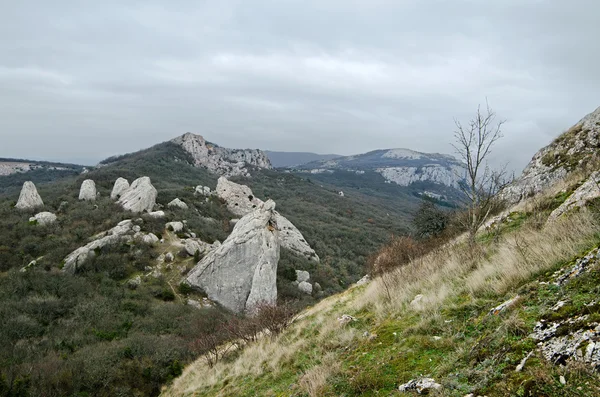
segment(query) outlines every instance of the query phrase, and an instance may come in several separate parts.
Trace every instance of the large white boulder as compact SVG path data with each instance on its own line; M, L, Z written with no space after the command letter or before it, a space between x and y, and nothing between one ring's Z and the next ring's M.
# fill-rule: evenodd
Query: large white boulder
M27 180L23 185L17 204L16 203L15 208L23 210L28 210L43 206L44 204L33 182Z
M219 303L231 311L238 313L253 313L259 304L275 305L277 299L276 276L280 248L274 213L275 203L270 200L259 206L256 210L240 219L230 236L218 247L201 260L191 271L186 280L190 285L198 287L205 291L210 299Z
M141 177L132 182L131 186L122 194L118 201L119 204L126 210L137 213L146 212L151 212L156 204L157 191L151 183L150 177Z
M119 198L130 187L128 180L124 178L121 177L116 180L110 196L112 198L111 199L115 200Z
M79 196L79 200L90 201L95 201L97 196L97 192L94 180L88 179L84 180L81 186Z
M247 186L228 181L225 177L220 177L218 181L216 192L219 197L226 201L228 209L234 214L239 216L243 216L253 211L264 202L253 195L253 191ZM310 260L319 262L319 257L306 241L300 231L286 218L275 211L276 222L280 231L279 237L281 246L293 252Z
M57 216L54 214L50 212L41 212L32 217L28 220L31 222L34 222L40 226L44 226L52 224L57 221Z
M189 208L187 204L178 198L175 198L175 199L168 203L167 206L170 208L175 208L187 210Z

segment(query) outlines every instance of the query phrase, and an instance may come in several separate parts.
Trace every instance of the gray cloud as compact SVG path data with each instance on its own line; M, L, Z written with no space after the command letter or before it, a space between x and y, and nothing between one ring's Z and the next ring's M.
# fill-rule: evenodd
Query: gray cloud
M101 2L56 0L52 2L22 0L2 5L0 26L0 156L50 159L94 163L109 155L137 150L190 130L224 146L351 154L380 148L405 147L423 151L450 152L454 118L466 120L486 97L502 119L506 119L505 136L495 151L496 161L510 161L512 168L522 168L534 152L597 106L600 86L596 66L600 57L594 46L600 31L595 19L600 7L594 0L553 1L547 0L330 0L179 1Z

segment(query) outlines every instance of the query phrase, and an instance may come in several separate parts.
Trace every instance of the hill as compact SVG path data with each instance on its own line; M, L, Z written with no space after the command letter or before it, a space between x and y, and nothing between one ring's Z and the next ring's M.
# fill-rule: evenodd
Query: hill
M597 308L598 281L600 277L600 215L599 164L594 158L596 152L581 144L583 139L599 132L599 125L574 138L573 131L584 131L579 126L569 130L552 144L568 141L576 148L556 157L566 164L584 161L586 168L566 167L562 175L537 191L517 198L512 206L479 232L474 245L461 236L418 255L407 255L409 247L399 239L380 251L376 261L396 261L395 268L372 280L330 297L303 311L284 332L242 346L220 360L207 362L207 356L201 357L162 392L164 396L244 396L267 395L296 396L358 396L427 394L437 396L600 396L600 378L596 371L600 363L600 326ZM533 159L543 158L548 149L542 149ZM520 185L524 178L520 178L505 193Z
M22 186L25 181L30 180L37 184L50 183L63 178L67 178L75 176L83 172L87 168L80 165L41 161L18 159L0 158L0 194L9 191L15 191Z
M289 152L269 151L265 151L274 168L284 168L297 166L321 160L329 160L343 156L332 154L319 154L307 152Z

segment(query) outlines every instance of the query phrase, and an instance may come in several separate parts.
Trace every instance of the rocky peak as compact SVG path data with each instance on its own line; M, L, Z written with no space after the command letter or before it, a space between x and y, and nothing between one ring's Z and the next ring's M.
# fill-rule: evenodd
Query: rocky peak
M230 149L224 148L206 141L202 136L190 133L187 133L172 140L172 142L180 146L192 156L195 166L200 167L205 167L211 171L221 175L230 176L242 175L249 176L249 167L253 167L271 169L272 167L267 155L263 151L256 149Z
M514 204L526 198L539 193L562 179L571 172L588 164L595 156L600 146L600 107L593 112L589 114L557 138L553 142L536 153L519 178L517 179L502 192L502 197L510 204Z

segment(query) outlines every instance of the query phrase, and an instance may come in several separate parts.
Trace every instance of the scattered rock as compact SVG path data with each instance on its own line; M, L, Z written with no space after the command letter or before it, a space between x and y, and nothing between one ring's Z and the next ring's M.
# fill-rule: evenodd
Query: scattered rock
M534 351L532 351L526 355L521 361L519 365L517 366L515 371L517 372L521 372L524 368L526 364L526 363L532 355L533 355Z
M186 210L189 208L187 204L178 198L176 198L167 204L168 207L171 208L177 208L181 209Z
M42 207L44 204L33 182L27 180L23 185L17 204L16 203L15 208L22 210L27 210L34 209L38 207Z
M555 280L554 285L561 286L573 279L578 277L587 271L589 271L592 266L597 264L600 254L599 249L595 248L588 253L583 257L577 260L574 265L566 269L562 269L558 271L554 274Z
M127 286L131 289L135 289L141 285L142 283L142 279L140 275L139 275L135 277L129 280L128 279Z
M125 210L131 211L136 213L147 212L151 212L156 204L157 191L151 183L150 177L142 177L135 180L127 190L123 192L118 202Z
M270 200L260 205L257 210L245 216L241 219L225 242L202 259L192 270L186 280L190 285L198 287L205 291L210 299L237 313L247 312L251 314L260 303L275 304L277 299L276 280L277 265L279 258L279 246L278 231L274 224L274 215L275 203Z
M562 375L560 375L559 380L562 385L566 385L567 383L565 377Z
M314 289L316 293L318 293L322 291L322 289L321 285L317 282L315 282L313 286Z
M199 185L197 186L196 186L194 194L197 195L205 196L209 196L212 194L211 191L210 187Z
M304 282L308 282L310 279L310 275L308 271L298 270L296 270L296 279L299 283Z
M339 191L338 194L340 197L344 197L345 196L343 191Z
M165 212L163 211L156 211L152 212L149 212L145 215L151 218L157 219L166 217L165 216Z
M420 294L419 294L414 297L414 299L410 302L410 306L414 308L414 307L418 307L420 305L424 298L424 295Z
M174 260L174 255L170 252L169 252L165 254L165 261L168 262L173 262Z
M200 239L191 238L184 240L184 249L190 256L194 256L197 251L200 255L204 255L212 249L212 246L200 240Z
M123 193L128 190L130 186L128 180L124 178L120 177L115 181L110 197L112 200L116 200L120 198Z
M97 192L94 180L88 179L84 180L81 186L79 196L79 200L90 201L95 201L97 197Z
M183 222L175 221L173 222L169 222L165 224L165 228L170 231L173 231L174 233L178 233L184 230L184 224Z
M442 387L440 384L436 383L434 379L430 378L422 378L420 379L412 380L398 387L400 392L406 392L415 391L419 394L428 394L432 390L438 390Z
M356 318L352 316L347 314L343 314L341 317L337 318L338 323L342 326L344 326L352 322L356 322L357 320Z
M55 223L57 220L57 216L54 214L50 212L41 212L30 218L29 219L30 222L34 222L38 225L43 226L49 225Z
M299 282L298 289L302 292L306 294L311 295L313 290L313 286L309 283L305 281Z
M366 275L360 279L356 284L357 286L361 286L366 284L370 282L371 281L371 277L368 275Z
M511 308L519 301L520 297L519 295L518 295L513 298L490 310L489 313L491 315L497 315Z

